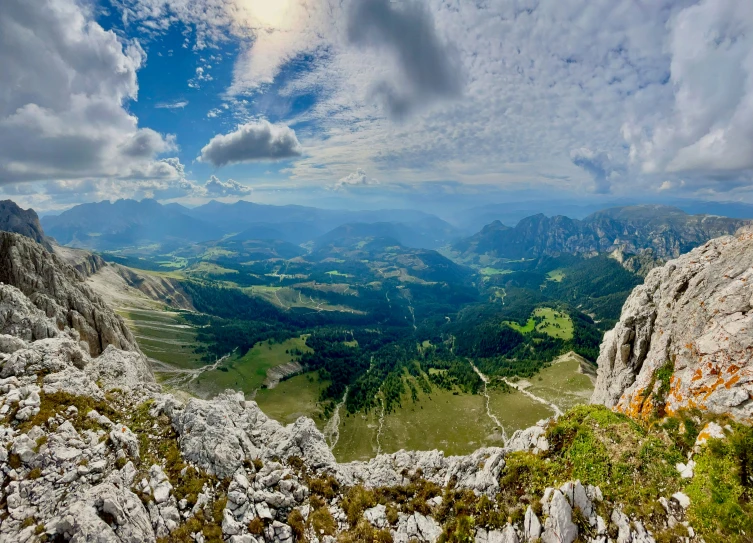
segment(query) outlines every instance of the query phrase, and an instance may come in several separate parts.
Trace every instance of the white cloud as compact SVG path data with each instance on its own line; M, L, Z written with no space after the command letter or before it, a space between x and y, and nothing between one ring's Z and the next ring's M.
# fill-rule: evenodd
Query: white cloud
M180 100L180 101L161 103L155 105L154 107L158 109L183 109L190 103L186 100Z
M284 125L272 124L265 120L260 120L241 125L234 131L228 134L214 136L207 145L202 148L199 160L219 167L230 164L264 160L277 160L301 156L302 150L294 130Z
M686 8L670 21L668 46L671 57L671 85L674 93L672 106L647 117L625 123L622 131L630 145L630 157L640 164L645 172L737 171L753 169L753 3L748 0L703 0L696 5Z
M138 42L122 40L96 23L87 6L72 0L4 0L0 21L0 72L3 78L3 91L0 95L0 183L60 178L73 179L102 177L117 178L146 177L176 178L178 174L169 164L155 162L155 156L177 149L174 140L147 128L139 128L137 119L124 108L125 102L136 99L138 90L136 75L146 56Z
M208 196L240 196L247 195L253 192L253 189L234 180L230 179L224 182L215 176L213 174L204 186L204 188Z
M379 185L379 181L373 178L368 177L363 169L359 168L357 170L341 178L329 188L333 190L341 190L356 187Z
M430 51L456 50L457 70L438 68L422 77L406 68L409 59L423 57L421 46L392 36L372 19L367 25L349 25L365 34L348 37L349 6L379 6L393 15L420 9L410 0L385 5L384 0L282 0L275 2L260 0L125 0L129 22L181 20L197 27L196 48L233 38L241 48L228 92L238 113L256 116L305 94L317 96L312 109L285 120L306 144L306 154L289 167L293 183L318 183L322 188L362 167L377 177L409 183L448 180L508 188L523 187L577 191L585 188L633 195L638 187L654 191L668 178L672 184L666 190L689 192L713 185L715 191L737 190L751 179L737 173L751 166L751 110L751 2L747 0L590 0L520 0L516 2L468 2L460 0L424 0L427 35L438 45ZM389 118L373 94L387 81L395 97L420 96L426 106L398 124ZM462 91L435 94L416 92L437 75L443 84L463 81ZM306 69L278 78L286 62L306 57ZM588 149L595 157L571 156L573 150ZM282 81L282 90L267 84Z

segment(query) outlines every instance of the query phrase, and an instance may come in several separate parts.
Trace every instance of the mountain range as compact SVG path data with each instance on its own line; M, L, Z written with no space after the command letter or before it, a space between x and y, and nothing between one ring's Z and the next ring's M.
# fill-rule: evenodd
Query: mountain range
M176 204L163 205L153 200L146 199L139 202L132 200L119 200L113 203L107 201L76 206L56 216L49 215L42 218L44 229L61 244L103 251L156 244L173 245L202 242L233 236L239 241L258 239L273 239L297 244L312 241L330 231L347 224L395 223L401 225L398 238L408 245L418 243L420 248L435 248L461 236L458 230L435 216L414 210L390 210L364 211L332 210L293 205L277 206L241 201L231 204L214 201L192 209Z
M675 207L656 205L643 205L613 208L594 213L581 220L573 219L560 215L549 217L539 214L524 218L514 227L507 226L498 221L492 222L475 235L452 244L452 252L463 261L477 262L492 259L513 260L536 258L547 255L571 254L592 255L618 251L629 254L641 254L648 250L652 252L654 258L664 260L677 257L712 238L733 233L751 221L708 215L690 215Z

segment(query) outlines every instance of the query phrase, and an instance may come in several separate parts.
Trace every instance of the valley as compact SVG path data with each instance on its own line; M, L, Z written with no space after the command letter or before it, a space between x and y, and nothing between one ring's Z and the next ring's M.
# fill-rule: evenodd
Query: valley
M500 253L507 241L494 240L495 252L474 241L468 245L444 243L439 251L433 250L423 226L412 232L406 224L383 223L343 225L302 243L301 226L280 222L271 231L249 225L242 233L207 239L127 243L110 240L100 255L108 264L88 278L126 320L163 386L180 393L209 399L228 389L240 390L276 420L289 425L301 416L310 417L326 436L338 461L365 460L379 453L408 449L440 449L449 454L467 454L482 446L500 444L518 430L589 401L595 376L595 361L603 333L617 320L623 300L643 278L606 253L587 257L574 250L562 253L538 253L533 239L530 251ZM220 224L219 211L235 212L216 204L211 224ZM197 221L208 220L205 211L196 210L186 215Z

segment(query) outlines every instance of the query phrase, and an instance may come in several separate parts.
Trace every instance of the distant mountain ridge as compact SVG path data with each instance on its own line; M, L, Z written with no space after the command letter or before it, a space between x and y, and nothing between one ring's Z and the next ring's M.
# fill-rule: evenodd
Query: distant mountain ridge
M184 213L179 206L164 206L154 200L145 199L139 202L132 200L119 200L113 203L107 201L79 205L57 216L45 216L42 220L45 230L61 244L81 248L104 250L151 243L178 242L200 242L222 237L223 232L215 226L196 219Z
M280 206L253 203L241 200L231 204L214 201L192 209L176 204L163 205L153 199L140 201L130 200L106 201L76 206L56 216L45 216L42 220L45 229L62 245L99 250L109 250L153 244L181 244L206 242L232 235L237 241L254 240L276 240L299 244L310 241L347 223L399 223L404 225L404 238L414 243L420 238L433 249L458 237L454 228L437 217L420 211L404 209L367 211L334 210L294 205ZM424 233L414 234L406 231L414 228ZM431 229L432 235L425 235Z
M486 226L479 233L453 244L452 250L464 260L477 260L481 257L512 260L545 256L554 256L565 253L587 255L619 252L622 261L625 255L640 255L650 251L655 260L660 261L675 258L712 238L731 234L752 221L707 215L690 215L675 207L656 205L641 205L607 209L592 214L582 220L573 219L563 216L546 217L543 213L522 219L515 227L509 227L497 221Z

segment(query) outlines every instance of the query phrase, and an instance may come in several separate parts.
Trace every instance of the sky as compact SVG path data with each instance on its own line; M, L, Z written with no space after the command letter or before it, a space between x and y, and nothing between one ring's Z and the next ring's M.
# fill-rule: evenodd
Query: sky
M749 0L105 0L3 0L0 20L0 195L43 212L55 212L79 203L120 198L150 198L192 206L214 199L369 208L391 207L442 208L517 201L630 202L672 202L686 199L753 203L753 3Z

